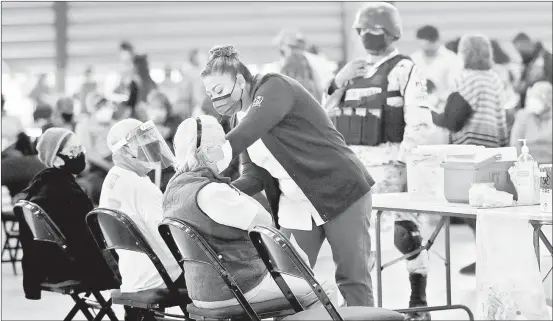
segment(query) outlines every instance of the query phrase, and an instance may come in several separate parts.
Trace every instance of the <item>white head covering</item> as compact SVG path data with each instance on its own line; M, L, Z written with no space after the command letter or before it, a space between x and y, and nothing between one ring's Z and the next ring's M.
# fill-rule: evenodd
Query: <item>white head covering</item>
M115 145L121 140L128 134L135 129L144 123L140 121L135 119L129 118L131 119L125 119L118 122L111 128L107 136L107 144L112 153L115 151Z

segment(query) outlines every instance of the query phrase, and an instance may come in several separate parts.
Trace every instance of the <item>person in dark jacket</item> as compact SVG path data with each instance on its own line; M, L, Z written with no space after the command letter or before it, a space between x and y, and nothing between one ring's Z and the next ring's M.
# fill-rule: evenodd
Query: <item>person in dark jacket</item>
M7 187L12 198L24 190L37 173L45 169L44 164L38 159L36 151L29 137L24 133L19 133L17 141L2 151L1 158L1 184Z
M240 155L243 171L241 177L232 184L248 195L254 195L265 189L272 213L287 235L293 235L309 257L310 263L314 266L323 241L328 238L337 267L336 282L348 306L373 306L373 299L369 263L370 249L369 216L372 206L371 187L375 182L356 155L347 147L341 134L337 131L321 106L307 90L292 78L278 74L269 74L254 78L245 65L238 59L238 55L232 46L217 46L210 51L211 57L201 75L204 86L218 113L228 116L236 116L240 121L227 135L224 147L225 157L221 165ZM274 182L272 191L265 186L262 176L270 176Z
M34 203L42 208L58 227L67 240L69 254L74 258L74 263L70 262L56 244L33 241L33 234L21 213L17 213L20 222L20 237L23 249L22 267L23 271L23 285L26 299L36 300L41 298L40 284L47 281L53 283L68 280L80 280L96 287L100 290L118 288L119 282L108 265L88 229L85 222L85 217L93 208L92 202L77 183L74 177L85 168L85 158L84 151L75 134L67 129L57 128L51 128L42 134L37 144L38 156L40 160L47 168L37 174L23 192L26 200Z

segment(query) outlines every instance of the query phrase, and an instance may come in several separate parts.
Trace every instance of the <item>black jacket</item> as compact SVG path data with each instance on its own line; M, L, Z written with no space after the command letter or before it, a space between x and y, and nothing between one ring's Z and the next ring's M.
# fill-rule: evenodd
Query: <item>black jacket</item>
M119 287L119 281L114 278L113 273L96 244L86 225L85 217L93 208L92 202L87 195L76 182L72 174L63 170L55 168L49 168L38 173L23 192L26 196L25 200L35 203L43 209L58 227L67 239L68 251L74 259L74 264L70 262L56 244L34 241L32 233L21 213L16 213L19 220L20 238L23 249L22 267L23 271L23 285L26 299L41 299L40 282L59 282L67 280L80 280L86 282L99 289L110 289Z

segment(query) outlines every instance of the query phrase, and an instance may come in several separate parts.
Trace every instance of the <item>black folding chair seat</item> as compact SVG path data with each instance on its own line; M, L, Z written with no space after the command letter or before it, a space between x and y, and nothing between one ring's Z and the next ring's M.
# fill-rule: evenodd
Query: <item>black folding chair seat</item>
M397 312L379 308L355 307L344 307L336 309L342 318L347 321L359 321L374 320L385 321L404 320L405 318L403 315ZM303 320L319 320L324 321L329 320L333 320L325 308L323 307L302 311L287 317L283 320L305 321Z
M112 290L111 295L114 304L125 305L130 307L146 309L156 309L177 306L182 303L180 301L182 297L186 297L188 293L186 289L178 289L181 297L172 296L168 288L161 288L157 289L152 289L136 292L128 293L124 293L119 290Z
M73 319L79 310L81 311L88 321L101 321L106 314L111 321L119 321L111 307L112 303L111 299L106 301L100 291L112 289L111 288L99 286L98 284L90 284L77 280L65 280L58 282L45 281L40 284L41 290L47 291L70 296L74 300L75 304L67 315L64 320L68 321ZM26 222L32 232L34 240L40 242L47 242L56 244L65 255L70 262L74 262L74 258L69 253L66 238L56 225L42 208L34 203L23 200L19 200L14 207L14 211L20 211L22 217ZM90 309L100 309L96 316L93 316ZM90 302L92 294L96 300L95 302ZM118 280L115 275L113 280ZM81 296L78 295L85 294Z
M60 282L55 283L49 282L42 282L40 285L41 290L62 294L66 294L81 293L89 291L88 287L83 282L76 280L67 280Z
M232 306L220 308L215 308L206 309L197 307L192 304L188 304L187 309L192 316L201 316L207 319L214 319L219 320L244 318L244 311L243 307L237 304ZM282 298L280 299L271 300L259 303L252 303L251 306L261 319L269 318L273 318L277 316L283 316L290 315L295 313L287 299Z
M111 287L96 287L92 288L84 282L77 280L66 280L59 282L48 282L50 281L42 282L40 285L41 290L62 294L85 293L83 292L100 291L111 290Z

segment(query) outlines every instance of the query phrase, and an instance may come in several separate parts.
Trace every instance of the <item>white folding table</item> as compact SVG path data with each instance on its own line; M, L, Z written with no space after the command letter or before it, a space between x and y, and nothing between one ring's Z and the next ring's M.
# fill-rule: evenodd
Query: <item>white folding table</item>
M510 215L527 218L534 229L533 235L535 252L539 260L539 241L541 240L553 257L553 247L541 229L545 225L552 225L552 214L540 213L539 206L525 206L485 209L472 207L468 204L456 203L450 203L443 199L429 199L416 194L404 193L373 194L373 208L376 212L376 255L377 277L377 306L382 308L382 273L383 269L422 251L430 249L441 229L445 226L445 252L446 284L446 305L423 308L416 308L404 309L404 312L449 310L454 309L462 309L466 311L472 321L473 315L469 308L463 305L453 305L451 301L451 278L450 255L451 248L450 231L450 218L452 217L476 219L477 215L499 214L506 216ZM432 214L442 216L426 244L415 250L391 261L383 265L382 260L381 237L381 214L390 211L411 213Z

